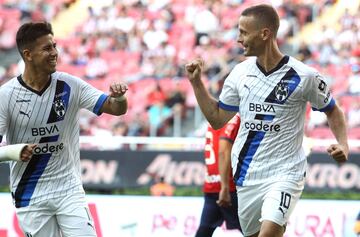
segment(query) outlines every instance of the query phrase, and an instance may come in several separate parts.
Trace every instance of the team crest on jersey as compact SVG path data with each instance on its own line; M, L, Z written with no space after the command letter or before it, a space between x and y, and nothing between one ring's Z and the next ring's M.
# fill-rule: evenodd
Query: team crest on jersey
M285 101L289 94L289 89L287 84L286 84L282 81L280 81L277 85L275 89L275 95L278 101L280 102Z
M66 106L64 101L60 99L56 100L55 100L53 104L53 108L56 113L58 116L59 117L63 117L65 115L66 111Z

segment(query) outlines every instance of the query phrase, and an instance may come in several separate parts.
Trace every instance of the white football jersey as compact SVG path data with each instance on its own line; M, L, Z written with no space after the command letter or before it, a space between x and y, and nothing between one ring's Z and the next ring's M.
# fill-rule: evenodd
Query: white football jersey
M239 186L243 186L261 183L266 180L300 180L304 177L306 169L306 157L302 148L303 133L306 105L309 100L313 109L324 112L332 108L335 104L328 87L322 77L316 70L289 56L284 56L280 63L268 73L256 62L256 58L252 57L237 65L226 79L219 100L219 108L240 113L241 121L241 126L232 150L232 165L235 183Z
M54 72L49 83L42 91L38 92L33 90L24 83L21 76L12 79L0 88L0 141L5 134L7 144L28 143L38 144L34 151L32 159L28 162L10 162L10 186L16 207L24 207L50 198L63 196L77 192L84 192L82 185L81 178L79 139L79 109L85 108L99 115L101 108L107 97L104 93L93 87L79 78L60 72Z

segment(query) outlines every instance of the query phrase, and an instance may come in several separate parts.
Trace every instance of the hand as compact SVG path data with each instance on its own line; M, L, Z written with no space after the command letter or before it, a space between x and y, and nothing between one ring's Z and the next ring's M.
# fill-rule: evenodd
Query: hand
M20 160L24 162L26 162L30 160L32 158L33 152L37 145L35 144L29 144L31 145L26 145L22 150L20 156Z
M327 151L332 158L338 162L340 163L344 162L348 160L348 148L345 147L345 146L338 144L331 144L327 150Z
M221 189L220 193L219 194L219 199L215 202L221 207L228 207L232 206L231 198L230 194L228 190Z
M201 71L204 65L204 61L201 59L196 59L191 62L185 65L185 69L187 74L190 81L194 81L200 79L201 73Z
M110 86L110 97L120 97L124 95L128 89L127 85L126 84L118 83L112 83Z

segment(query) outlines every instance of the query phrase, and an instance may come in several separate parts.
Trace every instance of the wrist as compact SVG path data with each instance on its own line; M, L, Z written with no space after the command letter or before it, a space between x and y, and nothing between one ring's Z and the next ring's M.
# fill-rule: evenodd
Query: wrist
M193 77L195 78L191 78L190 81L191 84L196 86L197 85L201 85L202 83L202 81L200 77Z
M229 186L225 185L221 185L221 190L225 191L229 191Z

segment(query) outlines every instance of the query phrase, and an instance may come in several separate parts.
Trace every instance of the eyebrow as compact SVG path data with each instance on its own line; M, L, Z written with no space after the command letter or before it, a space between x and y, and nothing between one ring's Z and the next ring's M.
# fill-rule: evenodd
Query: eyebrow
M42 48L45 48L56 45L58 44L55 42L51 43L49 43L45 44Z

